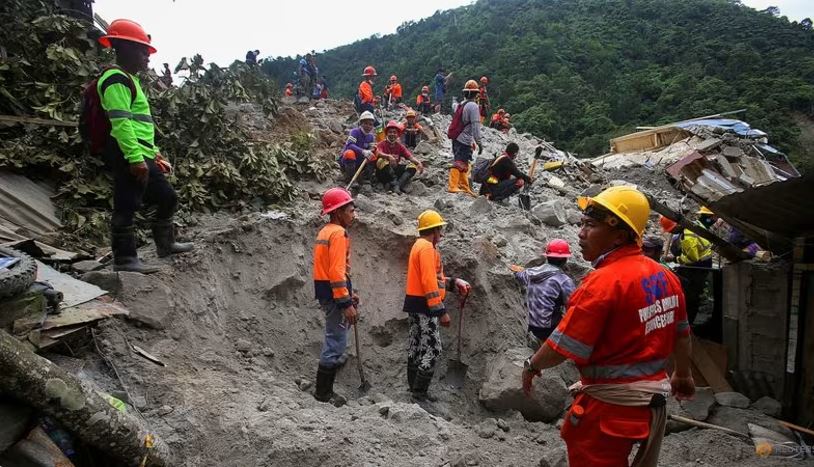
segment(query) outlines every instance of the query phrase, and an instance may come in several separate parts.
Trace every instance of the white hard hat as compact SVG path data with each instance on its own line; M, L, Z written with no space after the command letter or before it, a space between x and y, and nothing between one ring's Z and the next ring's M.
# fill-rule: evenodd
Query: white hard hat
M370 120L375 121L375 118L372 112L368 111L365 111L360 115L359 120L360 123L365 120Z

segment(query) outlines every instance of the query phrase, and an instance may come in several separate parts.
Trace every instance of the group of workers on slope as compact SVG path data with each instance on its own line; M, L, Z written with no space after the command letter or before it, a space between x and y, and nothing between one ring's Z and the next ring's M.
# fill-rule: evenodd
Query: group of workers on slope
M672 395L680 399L693 397L695 387L690 368L691 341L684 294L679 279L667 268L642 253L642 237L651 211L646 197L633 187L610 187L594 197L580 197L576 204L583 213L578 241L584 259L591 262L594 268L578 286L562 271L571 251L566 241L552 240L546 248L547 265L528 269L512 266L516 280L527 287L528 330L538 341L536 352L526 360L519 383L529 396L536 376L568 359L574 361L580 373L580 381L571 388L575 397L564 418L561 435L567 445L569 465L627 465L633 445L641 442L634 465L655 466L666 427L666 399ZM441 351L440 327L450 326L450 318L444 303L448 290L466 297L472 290L466 279L446 277L439 247L446 223L438 211L426 210L417 219L418 236L409 254L402 310L408 314L409 329L406 362L407 388L417 401L436 400L428 392ZM352 285L349 229L356 216L353 196L342 188L331 188L322 197L322 213L330 216L327 225L321 229L315 242L313 272L315 295L325 316L325 337L318 365L314 397L322 402L342 403L333 390L334 379L345 358L349 327L358 323L360 294ZM672 361L672 374L667 374L668 361Z
M310 100L326 99L330 96L326 80L320 74L318 66L316 64L316 59L313 54L307 53L304 57L299 60L297 70L294 74L296 85L291 82L286 83L284 91L285 96L306 97Z

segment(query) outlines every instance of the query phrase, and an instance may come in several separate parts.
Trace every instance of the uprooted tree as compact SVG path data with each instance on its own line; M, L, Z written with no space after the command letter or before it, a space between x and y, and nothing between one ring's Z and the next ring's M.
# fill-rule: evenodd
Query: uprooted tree
M158 131L156 141L163 155L175 165L174 184L178 189L181 218L193 211L235 210L291 199L296 190L294 181L301 178L325 176L332 161L310 157L311 139L305 134L281 145L257 140L249 131L235 124L226 111L228 106L238 103L251 103L256 110L271 118L276 114L278 93L275 83L257 70L237 62L225 69L212 64L206 68L200 55L184 61L178 66L190 75L180 86L167 89L156 85L156 76L152 72L142 81L147 88ZM100 48L95 39L98 35L90 22L58 14L46 1L7 0L0 5L0 42L8 56L0 62L0 114L49 119L66 122L77 121L81 93L84 85L96 77L102 68L113 61L113 54ZM102 161L89 156L75 127L19 124L0 127L0 168L11 168L34 178L56 182L58 206L71 239L81 242L105 242L112 189Z

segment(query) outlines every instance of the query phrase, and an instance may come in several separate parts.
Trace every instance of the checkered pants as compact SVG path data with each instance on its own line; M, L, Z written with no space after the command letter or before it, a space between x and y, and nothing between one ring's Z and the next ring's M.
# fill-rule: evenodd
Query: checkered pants
M408 364L418 367L419 371L428 372L433 372L437 361L440 356L442 349L438 318L416 313L409 313Z

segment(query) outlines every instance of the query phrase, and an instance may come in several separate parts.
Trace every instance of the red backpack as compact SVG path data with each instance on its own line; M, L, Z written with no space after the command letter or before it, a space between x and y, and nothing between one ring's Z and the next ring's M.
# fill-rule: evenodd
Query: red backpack
M455 140L471 122L464 124L462 115L465 107L469 102L465 102L457 107L449 127L447 131L447 135L450 140Z
M98 86L99 77L85 84L81 96L79 122L79 131L82 139L92 156L98 156L104 151L111 129L110 121L106 113L101 104L101 98L98 93ZM135 84L132 80L128 79L131 95L131 106L136 98L136 89ZM121 70L118 66L111 66L103 69L99 76L100 77L107 71L114 68Z

